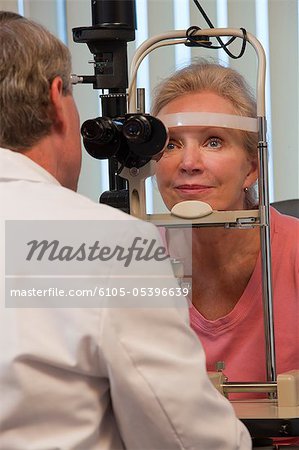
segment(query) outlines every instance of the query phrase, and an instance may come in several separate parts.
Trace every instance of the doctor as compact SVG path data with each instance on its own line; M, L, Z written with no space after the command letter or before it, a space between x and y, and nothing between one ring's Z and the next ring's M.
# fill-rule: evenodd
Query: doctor
M47 295L41 298L40 307L12 308L5 294L4 278L5 220L73 220L68 236L73 240L76 220L123 223L114 237L107 226L104 234L98 234L98 246L114 241L126 248L137 238L160 241L155 228L107 206L96 204L75 193L80 170L81 156L78 113L72 95L70 83L71 62L68 49L41 26L14 13L0 12L1 67L0 72L0 229L0 289L1 299L0 322L0 388L1 394L0 417L0 447L7 450L61 449L93 450L140 449L159 450L191 449L214 450L248 449L252 446L247 430L236 418L230 404L212 386L205 371L205 357L201 346L188 324L188 312L184 298L165 297L163 307L130 308L126 303L119 302L118 307L49 308ZM165 276L173 289L177 288L168 261L151 260L151 270ZM105 283L110 287L118 262L111 260L98 262L96 273L108 273ZM126 270L127 275L134 277L131 263ZM39 222L39 230L47 225ZM14 238L22 239L22 232ZM108 297L103 304L109 306ZM184 307L175 306L184 302Z

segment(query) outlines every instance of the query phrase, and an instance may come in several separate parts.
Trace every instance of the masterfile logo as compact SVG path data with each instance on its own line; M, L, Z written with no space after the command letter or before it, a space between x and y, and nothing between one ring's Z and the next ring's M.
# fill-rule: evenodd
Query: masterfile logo
M5 283L6 307L38 308L89 307L166 307L173 306L173 297L179 306L186 306L187 288L183 291L173 274L168 253L163 245L158 231L152 225L140 223L136 228L132 220L112 221L77 221L42 220L38 221L6 221L5 232Z

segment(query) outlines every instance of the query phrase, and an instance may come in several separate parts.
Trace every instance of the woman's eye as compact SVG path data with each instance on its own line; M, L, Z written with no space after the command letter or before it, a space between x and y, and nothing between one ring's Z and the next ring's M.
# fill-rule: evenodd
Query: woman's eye
M167 143L166 149L167 151L171 151L179 147L178 146L174 141L169 141L168 145Z
M215 149L221 148L222 144L222 140L220 138L214 137L212 137L208 139L206 145L207 147Z

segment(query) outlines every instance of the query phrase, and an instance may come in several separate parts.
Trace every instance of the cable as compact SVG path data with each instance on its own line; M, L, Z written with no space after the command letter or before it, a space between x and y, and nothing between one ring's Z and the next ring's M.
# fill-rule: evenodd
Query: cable
M246 47L247 37L247 33L245 29L241 28L243 35L242 42L242 46L239 54L235 55L227 48L237 37L233 37L225 44L218 35L216 38L220 45L216 47L209 42L200 42L197 37L194 36L194 33L202 28L195 26L191 26L186 32L186 36L189 42L189 46L198 46L207 48L218 49L222 48L230 57L234 59L238 59L242 57L245 51ZM199 0L193 0L196 6L211 29L215 28L213 24L198 1Z
M239 54L235 55L231 53L228 47L237 37L232 37L226 44L218 37L215 38L222 43L218 46L212 45L212 43L207 40L204 42L203 36L195 36L197 31L201 30L201 28L196 26L191 26L186 32L186 36L188 41L185 45L195 46L214 49L218 49L222 48L230 57L234 59L238 59L242 57L245 51L246 47L247 37L247 33L244 28L240 28L243 34L242 41L242 46Z

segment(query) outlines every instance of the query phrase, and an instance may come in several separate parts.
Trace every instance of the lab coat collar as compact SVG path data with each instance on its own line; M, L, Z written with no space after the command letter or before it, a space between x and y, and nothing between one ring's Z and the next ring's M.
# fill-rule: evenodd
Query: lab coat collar
M48 172L47 171L24 154L0 147L0 181L16 179L21 180L26 180L38 182L43 182L55 184L60 185L57 179Z

